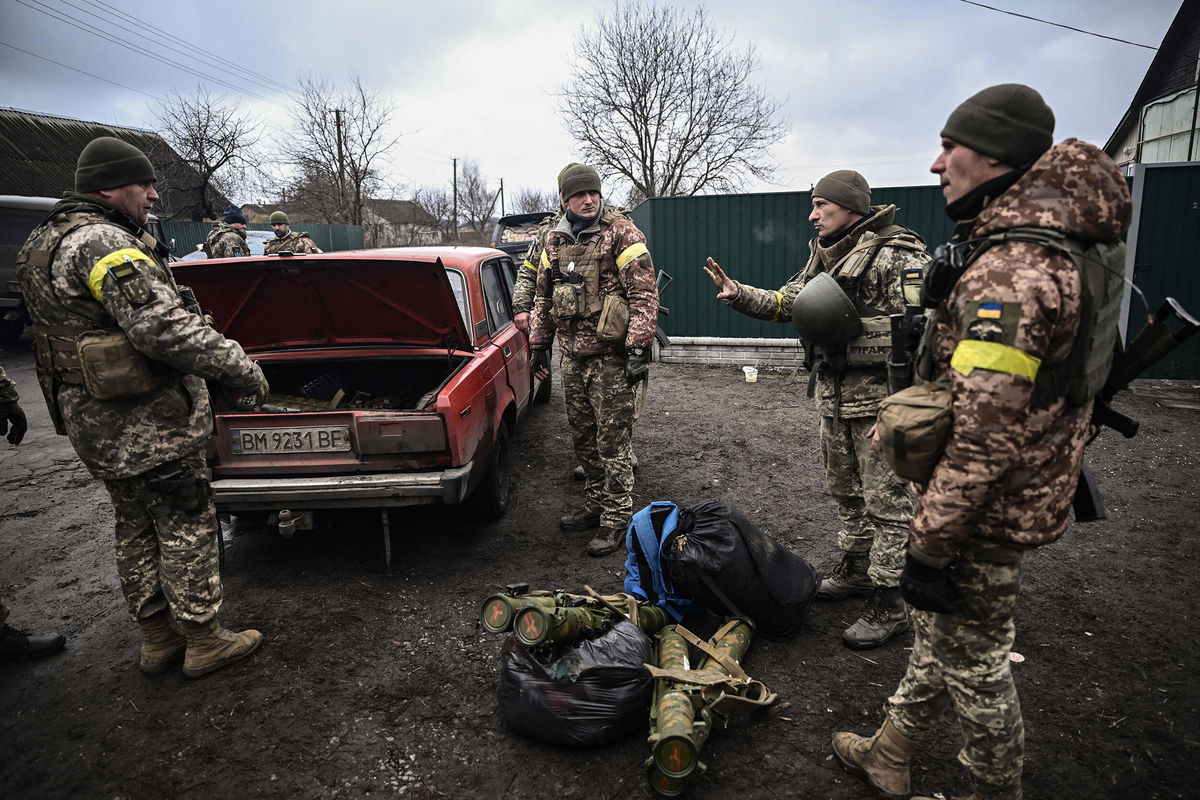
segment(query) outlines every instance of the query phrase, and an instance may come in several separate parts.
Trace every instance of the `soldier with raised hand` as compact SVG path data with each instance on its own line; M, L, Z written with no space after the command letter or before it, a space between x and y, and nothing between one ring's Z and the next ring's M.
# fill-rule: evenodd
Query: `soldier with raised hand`
M913 609L915 639L905 675L885 706L885 721L872 737L836 732L832 745L839 760L886 797L910 797L909 761L918 743L942 723L948 707L957 716L964 743L958 757L975 785L969 800L1020 800L1025 739L1019 701L1009 663L1023 551L1056 540L1065 531L1085 446L1094 394L1111 368L1124 265L1124 238L1132 213L1126 182L1111 160L1095 146L1072 138L1052 147L1054 115L1039 93L1026 85L1002 84L980 91L953 110L941 133L941 150L930 170L939 176L950 217L957 223L954 241L929 267L926 305L934 307L917 355L917 377L948 387L953 423L929 482L921 485L900 586Z
M204 249L209 258L245 257L251 255L246 239L247 219L237 205L232 205L223 212L222 221L215 223L207 236Z
M631 434L635 413L635 385L647 377L658 314L658 297L652 261L643 234L625 214L604 205L599 174L587 165L571 164L559 174L559 193L566 211L543 239L544 256L539 263L530 339L533 367L540 379L550 375L549 348L556 331L561 352L561 376L575 452L585 472L586 507L559 520L563 531L600 530L587 545L587 554L602 557L620 548L632 514L633 479Z
M58 634L31 634L14 628L7 624L9 610L0 598L0 661L9 661L41 658L60 652L65 645L65 637ZM0 365L0 435L4 435L12 446L20 444L27 430L26 416L19 403L19 395L15 384L7 375Z
M888 393L886 369L887 351L877 334L890 329L888 316L917 303L928 254L919 234L895 223L896 205L871 206L869 185L861 173L840 169L821 178L813 189L810 220L819 236L809 243L810 256L807 265L777 290L765 290L733 281L712 257L704 269L718 289L717 298L735 310L760 320L796 323L805 342L806 363L811 372L809 397L815 387L827 488L835 500L842 527L836 536L842 559L819 586L816 599L833 601L861 595L868 598L860 617L841 634L845 645L855 649L877 648L909 628L908 616L898 585L913 502L906 484L871 447L867 435L873 424L881 401ZM840 334L837 327L839 319L856 328Z
M34 347L38 378L57 432L67 435L83 463L106 487L113 502L118 572L130 615L143 631L140 670L149 675L161 674L182 659L186 676L196 678L234 662L254 651L262 640L259 631L228 632L216 619L223 597L218 565L218 524L208 485L204 451L213 425L205 379L261 401L269 389L264 374L236 343L205 324L198 307L186 305L167 265L167 250L142 228L157 196L153 166L141 151L118 138L102 137L90 142L78 157L75 192L65 194L17 255L19 283L34 323Z
M270 215L269 221L276 238L264 243L264 255L270 255L285 251L308 254L324 252L316 244L307 232L294 232L290 230L289 218L285 212L277 210Z

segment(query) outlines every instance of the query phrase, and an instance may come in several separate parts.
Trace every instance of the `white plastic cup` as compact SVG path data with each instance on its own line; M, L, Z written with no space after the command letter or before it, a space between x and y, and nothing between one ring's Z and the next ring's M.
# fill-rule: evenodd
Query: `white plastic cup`
M757 368L753 366L745 366L742 368L745 375L745 381L751 383L757 382L758 374Z

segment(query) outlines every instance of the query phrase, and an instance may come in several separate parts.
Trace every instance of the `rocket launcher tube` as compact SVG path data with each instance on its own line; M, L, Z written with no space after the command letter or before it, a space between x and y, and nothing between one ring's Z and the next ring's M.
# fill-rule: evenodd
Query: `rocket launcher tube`
M605 630L628 615L603 607L553 605L549 606L531 605L518 611L513 620L513 631L519 641L528 646L535 646L546 642L557 643L574 641L587 635ZM668 621L666 612L662 609L648 604L638 604L636 623L649 635L655 635Z
M554 595L545 595L515 596L507 594L494 594L485 599L481 605L480 620L482 627L490 633L501 633L511 630L516 613L531 606L553 608L559 601Z

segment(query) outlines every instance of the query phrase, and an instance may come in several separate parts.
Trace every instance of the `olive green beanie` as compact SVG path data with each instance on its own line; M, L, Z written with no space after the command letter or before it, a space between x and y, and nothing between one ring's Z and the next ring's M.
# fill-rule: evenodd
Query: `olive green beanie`
M820 179L812 190L813 197L821 197L862 216L868 216L870 212L870 188L865 178L858 172L851 170L837 170Z
M273 212L272 212L269 218L269 223L273 225L276 224L289 224L289 218L285 212L278 210Z
M600 177L594 168L583 164L571 163L559 173L558 182L560 195L564 200L580 192L591 191L602 193Z
M150 161L143 152L129 143L113 137L99 137L88 143L79 156L75 176L75 191L82 193L110 189L130 184L156 180L155 171Z
M959 105L950 115L941 133L942 137L967 147L983 155L998 159L1006 165L1020 169L1028 168L1052 146L1055 121L1054 114L1037 91L1023 84L1000 84L980 91Z

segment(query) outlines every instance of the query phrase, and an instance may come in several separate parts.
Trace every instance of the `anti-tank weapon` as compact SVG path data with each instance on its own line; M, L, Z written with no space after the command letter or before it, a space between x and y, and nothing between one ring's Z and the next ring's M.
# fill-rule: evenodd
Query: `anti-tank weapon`
M1168 297L1124 350L1117 355L1104 386L1095 399L1091 421L1093 440L1105 426L1117 431L1127 438L1132 438L1139 432L1139 422L1113 409L1110 404L1117 393L1125 388L1144 371L1165 357L1200 329L1200 322L1183 308L1175 298ZM1101 521L1106 518L1106 511L1094 477L1085 464L1082 468L1072 504L1077 522Z
M748 677L740 665L752 639L752 630L743 620L730 620L706 643L679 625L668 625L659 633L656 651L657 667L647 667L656 679L651 711L650 756L647 762L649 784L659 795L677 796L683 793L689 780L696 774L705 772L705 766L699 759L701 751L713 730L726 727L730 713L760 709L775 703L778 697L761 683ZM707 653L696 670L689 669L688 642Z
M500 633L512 630L519 641L528 646L572 641L607 630L622 619L628 619L640 627L649 635L654 635L670 621L665 610L623 594L603 596L586 586L587 594L581 595L558 591L530 591L527 583L507 586L505 592L489 596L481 604L480 623L487 632Z

